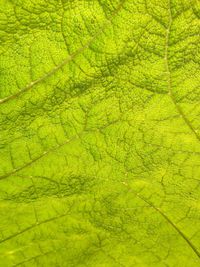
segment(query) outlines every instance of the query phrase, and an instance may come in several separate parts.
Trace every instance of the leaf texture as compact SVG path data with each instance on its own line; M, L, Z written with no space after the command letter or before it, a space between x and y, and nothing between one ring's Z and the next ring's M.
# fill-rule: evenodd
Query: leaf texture
M199 0L35 0L0 0L0 182L0 267L16 266L29 267L34 266L87 267L198 267L200 263L200 191L199 186L200 164L200 53L200 4Z

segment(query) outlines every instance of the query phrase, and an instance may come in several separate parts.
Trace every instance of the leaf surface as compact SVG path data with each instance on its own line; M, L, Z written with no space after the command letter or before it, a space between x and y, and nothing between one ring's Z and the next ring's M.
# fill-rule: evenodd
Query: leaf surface
M0 267L18 266L29 267L33 266L118 267L198 267L200 263L200 203L199 199L200 151L200 67L200 5L198 0L150 0L48 0L1 0L0 5L0 156Z

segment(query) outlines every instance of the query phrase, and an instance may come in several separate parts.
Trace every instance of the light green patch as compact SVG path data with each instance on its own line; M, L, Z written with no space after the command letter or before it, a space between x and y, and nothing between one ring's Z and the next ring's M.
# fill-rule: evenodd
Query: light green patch
M198 0L113 0L1 0L0 5L0 156L0 267L22 266L69 267L198 267L200 263L200 192L199 188L200 166L200 77L199 73L200 29L200 6Z

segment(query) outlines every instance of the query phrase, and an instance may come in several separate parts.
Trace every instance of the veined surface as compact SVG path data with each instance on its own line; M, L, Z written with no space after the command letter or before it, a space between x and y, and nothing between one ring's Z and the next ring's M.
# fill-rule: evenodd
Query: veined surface
M198 267L200 263L200 191L199 186L200 164L200 55L200 2L193 0L122 0L1 0L0 5L0 198L0 266L5 267L15 266L104 267Z

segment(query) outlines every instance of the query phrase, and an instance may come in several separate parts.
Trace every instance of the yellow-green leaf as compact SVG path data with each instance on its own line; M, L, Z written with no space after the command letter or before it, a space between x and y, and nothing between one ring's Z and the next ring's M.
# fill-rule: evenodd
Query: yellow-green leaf
M0 266L45 267L196 267L200 266L200 125L200 0L34 0L0 0L0 7Z

